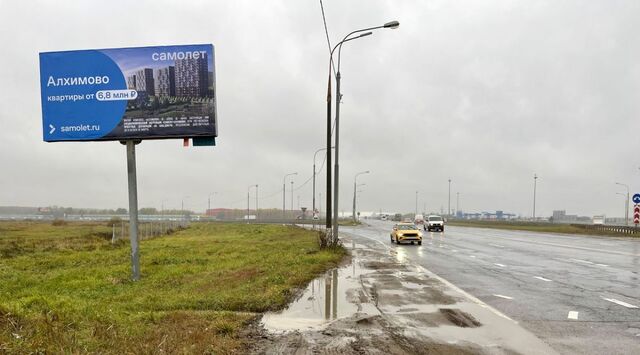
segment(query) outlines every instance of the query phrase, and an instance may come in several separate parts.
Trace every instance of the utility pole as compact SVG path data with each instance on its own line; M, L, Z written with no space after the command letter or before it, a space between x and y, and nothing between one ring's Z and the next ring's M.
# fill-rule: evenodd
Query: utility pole
M460 193L459 192L455 193L457 194L456 207L456 214L458 214L460 210L459 205L459 197Z

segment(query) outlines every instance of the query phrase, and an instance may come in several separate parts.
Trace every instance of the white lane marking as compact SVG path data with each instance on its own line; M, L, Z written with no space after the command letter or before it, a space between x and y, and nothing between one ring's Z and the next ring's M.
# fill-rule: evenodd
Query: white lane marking
M608 267L610 265L602 264L595 264L598 266L604 267Z
M510 300L514 299L513 298L508 296L497 294L492 295L494 296Z
M631 304L615 299L606 298L602 297L604 300L629 308L639 308L636 306Z
M470 255L471 258L476 258L476 256L474 255Z
M630 256L640 256L640 253L630 253L611 250L598 249L594 248L584 247L573 245L568 245L564 244L530 240L509 238L501 235L491 234L493 235L486 234L482 234L467 232L456 230L456 234L467 235L472 235L484 237L497 238L504 240L519 242L523 243L538 244L546 245L563 247L571 249L578 249L598 252ZM546 236L552 235L553 234L541 233L537 233ZM581 237L579 237L569 236L573 239L577 239ZM486 228L494 233L495 229ZM524 232L522 231L510 231L513 232ZM467 227L460 227L463 228L469 228Z
M494 244L490 243L489 245L500 248L504 248L504 246L496 244Z
M578 318L579 312L575 311L570 311L568 314L568 319L572 319L577 320Z
M452 249L452 252L457 252L457 250L456 249Z
M498 263L494 263L494 265L501 267L505 267L505 265L503 264Z
M606 253L622 255L629 256L640 256L640 253L632 253L622 252L610 250L582 247L579 246L554 243L538 241L534 241L510 238L499 236L494 235L490 237L496 237L501 239L506 240L524 243L537 244L555 246L567 248L572 249L577 249L590 251L594 251L602 253ZM469 234L474 235L471 233L457 232L463 234Z
M594 263L589 261L578 259L571 258L570 260L572 260L578 262L589 264L594 264Z
M514 323L515 325L519 323L503 313L492 307L487 304L476 297L470 294L443 278L420 265L416 264L417 268L422 270L427 274L432 277L438 280L452 289L465 297L469 300L477 304L482 307L487 309L498 316L499 316Z
M457 286L453 284L447 280L436 274L419 264L415 263L414 266L421 270L426 274L438 280L452 289L465 297L469 300L473 302L499 316L514 323L515 324L519 323L503 313L492 307L487 304L476 297L463 290ZM355 236L365 238L373 241L378 243L388 250L392 248L385 243L376 239L360 234L354 234Z
M552 280L539 276L535 276L534 278L544 281L549 282L553 281Z

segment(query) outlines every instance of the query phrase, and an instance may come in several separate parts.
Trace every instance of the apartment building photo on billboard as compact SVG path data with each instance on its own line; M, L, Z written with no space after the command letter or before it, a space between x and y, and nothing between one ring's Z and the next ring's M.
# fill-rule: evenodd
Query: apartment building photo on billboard
M193 45L187 46L143 47L127 53L126 60L119 62L115 52L112 56L124 72L127 89L136 90L137 98L128 101L123 121L118 128L118 134L129 132L165 130L169 127L195 127L212 126L215 133L216 118L215 79L213 45Z
M132 89L145 93L149 96L190 97L198 97L202 98L213 97L213 92L210 93L210 78L213 78L213 72L208 71L207 55L205 54L197 59L183 59L175 61L175 65L154 69L148 68L144 68L137 70L132 74L127 77L128 89Z
M175 73L175 77L176 95L180 97L187 97L191 96L202 97L207 97L208 89L208 79L207 60L206 55L197 59L188 59L176 60Z

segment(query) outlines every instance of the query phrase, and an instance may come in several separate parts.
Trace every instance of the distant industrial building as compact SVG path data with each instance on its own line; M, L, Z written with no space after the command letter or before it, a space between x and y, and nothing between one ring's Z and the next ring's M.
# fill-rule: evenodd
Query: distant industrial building
M175 66L167 66L169 67L161 68L156 70L154 79L155 83L155 94L158 96L176 96L175 70Z
M565 210L554 210L551 217L550 221L556 223L590 223L591 219L590 217L574 215L568 215Z
M511 213L506 213L500 209L495 212L490 212L484 211L480 213L460 213L455 216L458 218L468 219L497 220L510 220L516 218L516 215Z
M565 210L554 210L552 216L554 222L573 222L577 221L578 217L577 215L567 215Z

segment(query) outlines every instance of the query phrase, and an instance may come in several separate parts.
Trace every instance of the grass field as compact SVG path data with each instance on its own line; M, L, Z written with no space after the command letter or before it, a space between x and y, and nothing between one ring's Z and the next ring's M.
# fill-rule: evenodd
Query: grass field
M605 231L591 230L578 227L566 224L559 224L535 222L528 222L493 221L468 220L451 220L446 224L454 226L485 228L512 230L519 230L546 233L562 233L571 234L594 235L627 236L633 237L633 235Z
M0 353L79 353L89 352L112 353L242 353L245 348L241 334L243 328L261 312L282 308L291 300L297 288L303 287L318 274L338 264L346 252L342 249L318 250L315 233L299 228L279 225L195 224L170 236L146 240L141 243L141 281L130 282L130 250L127 242L110 244L110 226L84 223L55 226L45 223L0 223Z

